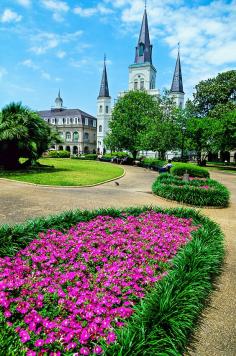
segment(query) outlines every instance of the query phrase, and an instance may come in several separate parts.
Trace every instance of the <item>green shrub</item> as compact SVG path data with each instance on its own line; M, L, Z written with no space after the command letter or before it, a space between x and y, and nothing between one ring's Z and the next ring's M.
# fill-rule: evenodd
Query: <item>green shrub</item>
M49 151L48 153L48 157L51 158L69 158L70 156L70 152L69 152L65 150L52 150L54 151Z
M165 161L154 158L147 158L147 157L141 160L141 166L143 166L143 167L152 169L157 170L165 164Z
M86 160L95 160L97 159L97 155L95 154L84 154L82 155L81 155L74 157L75 159Z
M174 176L166 173L160 175L153 184L152 189L154 194L158 195L167 199L173 200L184 203L190 204L196 206L213 206L224 207L228 206L229 202L229 192L225 186L218 182L214 180L210 179L196 179L185 182L180 177Z
M114 157L123 158L131 156L128 154L130 153L124 152L113 152L111 153L105 153L107 154L103 155L103 158L108 159L112 159Z
M174 165L173 163L173 167L171 169L171 174L178 176L183 176L183 174L187 172L191 177L196 177L209 178L210 176L208 170L206 169L190 163L181 163L183 164L178 164Z
M116 330L117 340L114 344L104 346L104 356L124 355L182 355L189 340L189 336L193 331L200 313L205 305L205 301L213 287L215 276L220 273L224 256L223 235L217 224L192 209L166 209L154 208L157 212L169 214L184 218L192 218L194 224L199 226L198 230L193 233L193 238L176 256L173 260L173 269L169 270L167 275L159 281L153 289L135 307L135 312L132 317L127 320L125 326ZM49 229L57 229L63 232L80 221L87 221L98 215L122 216L124 211L113 209L104 209L96 211L72 211L46 218L35 219L24 224L12 226L5 225L0 228L0 256L13 256L18 251L30 243L33 239L37 238L39 232L45 232ZM24 346L20 343L18 335L7 325L4 316L0 312L0 340L2 355L25 355ZM140 208L130 208L125 210L126 213L136 215L151 208L144 207ZM70 350L64 355L71 355Z

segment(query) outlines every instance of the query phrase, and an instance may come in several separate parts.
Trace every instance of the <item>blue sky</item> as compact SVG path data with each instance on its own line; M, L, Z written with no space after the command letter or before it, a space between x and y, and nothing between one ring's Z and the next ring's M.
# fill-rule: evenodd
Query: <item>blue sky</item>
M108 78L111 97L115 98L119 92L128 89L128 66L134 62L134 51L139 33L144 9L144 1L139 0L0 0L0 108L12 101L19 101L35 110L49 109L53 104L60 87L65 107L72 108L79 108L91 114L96 114L96 100L99 90L104 52L107 56ZM147 8L151 41L153 45L153 63L157 69L157 89L170 88L177 54L177 42L181 42L181 56L184 87L187 96L191 96L194 87L199 81L216 75L220 72L236 68L236 0L197 1L193 0L147 0Z

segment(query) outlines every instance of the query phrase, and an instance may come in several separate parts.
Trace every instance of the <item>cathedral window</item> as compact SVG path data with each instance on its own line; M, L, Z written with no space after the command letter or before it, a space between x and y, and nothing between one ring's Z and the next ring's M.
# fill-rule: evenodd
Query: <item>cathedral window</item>
M99 132L102 132L102 125L99 125Z
M99 112L102 113L102 105L100 105L99 108Z
M140 82L140 89L143 90L144 88L144 82L143 78Z
M136 80L134 83L134 90L137 90L138 88L138 82Z
M106 113L110 112L109 111L109 107L107 105L106 107Z
M70 132L66 132L66 141L71 141L71 133Z

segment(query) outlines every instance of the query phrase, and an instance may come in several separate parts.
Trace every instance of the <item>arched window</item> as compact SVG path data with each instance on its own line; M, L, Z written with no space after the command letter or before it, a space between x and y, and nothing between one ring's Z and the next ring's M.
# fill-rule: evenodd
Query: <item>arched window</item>
M138 88L138 81L136 79L134 82L134 90L137 90Z
M102 125L99 125L99 132L102 132Z
M109 111L109 107L107 105L106 107L106 113L110 112Z
M88 140L89 138L89 133L85 132L84 135L84 140Z
M141 79L140 84L140 89L143 90L144 88L144 81L145 80Z
M70 118L70 124L73 124L73 118Z
M73 135L73 141L78 142L79 138L79 136L78 132L74 132Z
M47 121L50 125L50 119L48 117Z
M102 113L102 105L100 105L99 108L99 112Z
M66 123L66 119L64 118L62 120L64 125Z
M77 124L78 124L78 118L76 116L74 119L74 123Z
M144 52L144 45L142 42L139 47L139 56L143 56Z
M71 133L70 132L66 132L66 141L71 141Z
M62 139L64 136L63 132L61 131L59 131L59 134Z
M69 124L70 120L70 118L67 118L67 124Z

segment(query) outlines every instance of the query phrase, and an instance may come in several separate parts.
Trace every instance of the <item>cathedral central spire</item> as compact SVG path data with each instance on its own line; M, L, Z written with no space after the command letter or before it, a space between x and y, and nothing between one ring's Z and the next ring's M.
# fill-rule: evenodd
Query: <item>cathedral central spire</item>
M110 97L109 92L108 81L107 77L106 64L106 57L104 54L104 64L102 78L101 82L99 95L98 98L105 97Z
M142 63L146 63L147 62L152 64L152 46L150 43L149 30L148 26L148 22L146 8L146 2L145 4L145 8L141 27L139 37L138 43L136 48L135 61L136 64Z

